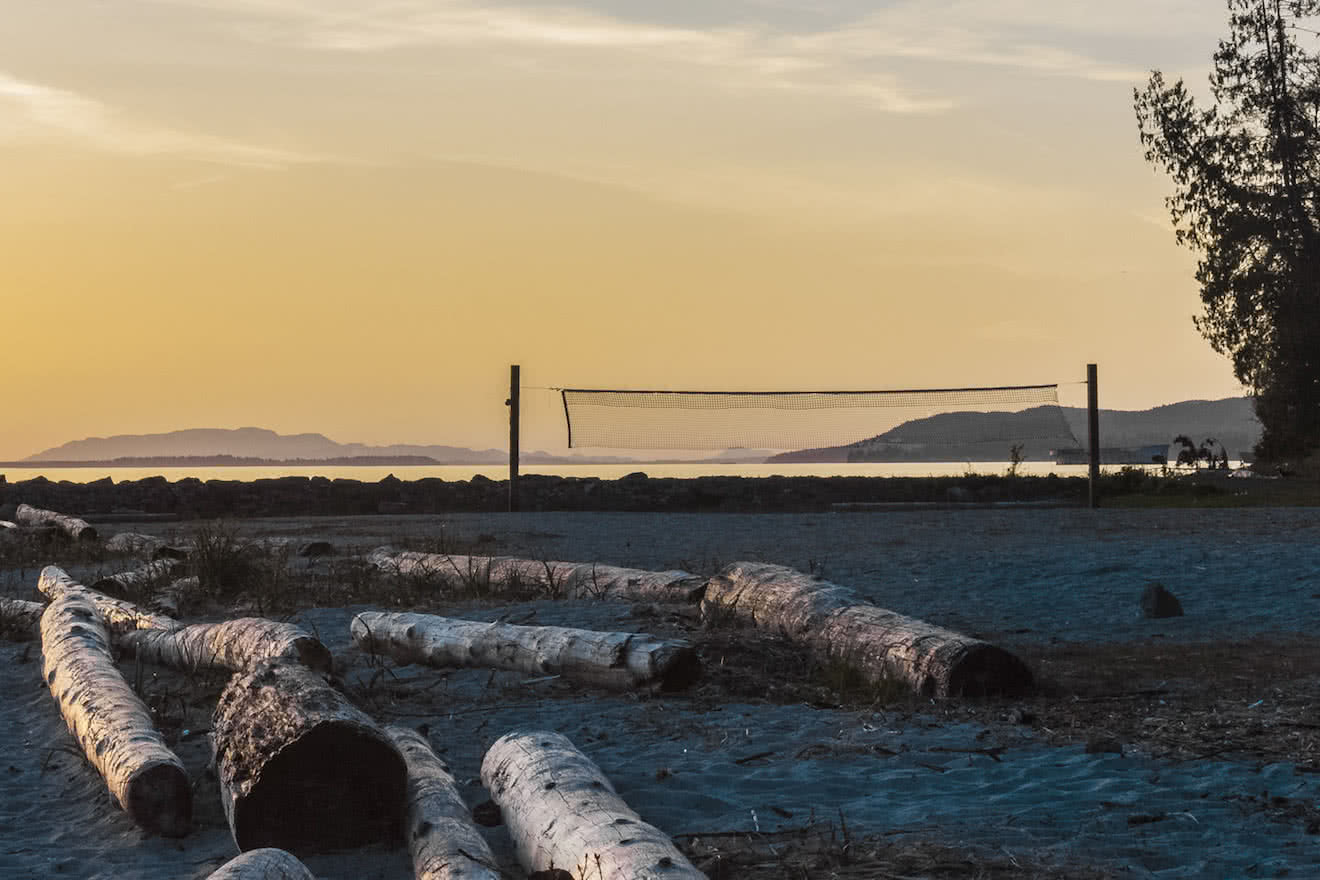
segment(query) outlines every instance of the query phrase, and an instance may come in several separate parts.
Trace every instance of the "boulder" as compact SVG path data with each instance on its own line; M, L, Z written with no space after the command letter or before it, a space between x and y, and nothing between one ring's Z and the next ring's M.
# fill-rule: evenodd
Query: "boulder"
M1141 610L1144 617L1154 619L1183 616L1183 609L1178 599L1160 583L1152 582L1146 586L1141 596L1140 603Z

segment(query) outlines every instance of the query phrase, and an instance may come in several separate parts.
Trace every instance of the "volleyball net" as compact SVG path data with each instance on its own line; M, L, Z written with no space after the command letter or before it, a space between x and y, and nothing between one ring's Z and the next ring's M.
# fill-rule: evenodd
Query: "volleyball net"
M1080 446L1058 399L1058 384L1040 385L865 391L690 391L560 388L570 448L702 450L757 449L793 451L779 460L810 460L821 454L849 461L962 460L996 461L1009 459L1011 450L1024 461L1049 459L1056 450Z

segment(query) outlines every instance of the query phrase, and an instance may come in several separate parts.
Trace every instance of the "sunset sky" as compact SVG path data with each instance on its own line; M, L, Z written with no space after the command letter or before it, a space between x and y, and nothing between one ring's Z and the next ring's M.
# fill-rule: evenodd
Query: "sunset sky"
M862 389L1077 382L1098 362L1103 406L1130 409L1241 393L1228 364L1195 333L1194 256L1176 247L1163 203L1171 185L1142 160L1130 94L1153 67L1202 86L1227 13L1215 0L605 0L507 3L346 0L64 0L47 3L6 0L0 32L0 318L6 359L0 386L0 459L13 459L83 436L252 425L349 441L504 445L508 364L520 362L526 386L720 389ZM533 387L525 392L524 448L564 449L559 400ZM1066 385L1064 403L1083 402L1081 386Z

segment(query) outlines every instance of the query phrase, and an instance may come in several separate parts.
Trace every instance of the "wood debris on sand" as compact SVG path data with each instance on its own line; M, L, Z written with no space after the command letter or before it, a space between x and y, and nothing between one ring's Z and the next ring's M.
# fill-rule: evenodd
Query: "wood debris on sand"
M406 763L390 739L375 722L326 681L322 675L300 664L277 659L261 662L247 672L234 676L221 694L213 716L211 738L224 809L233 838L240 849L277 845L296 854L400 841L407 783Z
M365 651L386 654L402 664L419 663L442 667L485 667L518 671L534 675L555 675L601 687L627 689L654 684L664 691L682 690L697 679L701 662L689 642L631 633L604 632L552 626L525 626L464 620L417 613L362 612L353 619L351 627L355 643Z
M819 658L855 669L871 681L899 680L918 694L937 697L1021 693L1030 689L1033 678L1029 668L1011 653L988 643L860 601L851 589L783 566L749 562L735 562L709 581L702 603L702 614L708 621L733 620L778 633L808 645Z
M499 593L532 586L552 596L570 599L595 599L639 601L697 602L704 591L706 578L680 570L652 571L599 564L536 560L505 556L479 556L399 551L387 546L378 548L368 555L368 561L382 571L406 577L429 579L458 586L478 587L484 592Z
M154 724L150 712L119 673L110 651L110 637L97 607L88 597L71 592L55 599L43 614L41 621L43 676L69 728L89 760L103 776L111 793L135 823L147 830L170 836L184 836L191 827L192 793L182 762L167 746Z
M705 875L698 871L665 834L643 820L620 798L601 770L563 735L548 731L513 731L495 741L482 761L481 780L501 809L522 865L530 872L560 868L575 878L598 878L608 880L705 880Z

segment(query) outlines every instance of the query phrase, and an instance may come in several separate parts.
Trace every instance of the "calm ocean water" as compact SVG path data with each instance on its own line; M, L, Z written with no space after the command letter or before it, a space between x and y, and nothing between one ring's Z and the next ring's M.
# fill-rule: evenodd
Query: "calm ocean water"
M161 475L171 482L186 478L247 481L293 475L353 479L371 483L392 474L402 481L436 477L448 481L465 481L478 474L494 480L507 479L506 466L433 465L429 466L271 466L115 468L99 467L0 467L0 473L11 483L43 476L53 481L89 482L109 477L117 483ZM523 465L519 473L614 479L639 471L653 477L740 476L744 477L789 476L958 476L966 474L1006 474L1009 462L905 462L899 463L772 464L651 463L572 465ZM1024 475L1086 476L1086 465L1058 465L1048 462L1023 462L1018 472ZM1105 466L1106 471L1116 470L1118 466Z

